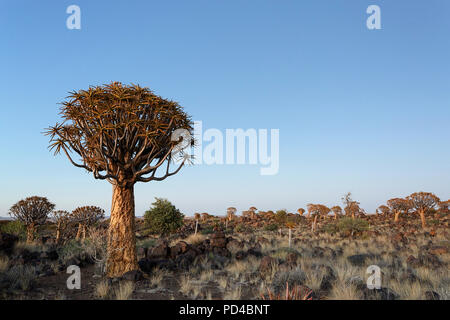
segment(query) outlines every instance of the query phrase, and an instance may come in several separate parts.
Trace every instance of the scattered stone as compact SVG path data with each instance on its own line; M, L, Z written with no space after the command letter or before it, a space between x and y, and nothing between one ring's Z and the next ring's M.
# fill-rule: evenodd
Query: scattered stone
M10 255L13 251L15 245L19 240L20 239L16 236L11 234L1 233L0 231L0 251L3 251L5 254Z
M433 246L428 252L431 254L436 255L441 255L449 253L447 247L443 246Z
M437 293L433 291L426 291L425 294L425 299L428 300L440 300L440 295Z
M143 275L141 271L139 270L131 270L133 271L129 271L122 275L122 280L132 281L135 282L139 281L143 279Z
M163 259L168 257L170 253L170 249L167 241L161 241L153 248L148 256L152 259Z
M354 255L347 257L348 261L354 266L358 266L360 267L365 265L366 260L369 260L367 259L372 258L372 255L368 254L356 254L358 255Z
M260 263L259 268L260 273L264 274L272 271L273 265L277 264L277 261L273 258L269 256L265 256L261 259Z

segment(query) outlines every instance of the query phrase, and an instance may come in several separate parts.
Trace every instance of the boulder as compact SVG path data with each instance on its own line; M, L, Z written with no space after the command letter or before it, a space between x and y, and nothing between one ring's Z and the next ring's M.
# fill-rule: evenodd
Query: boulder
M0 251L1 251L8 255L11 255L13 251L15 245L19 240L20 239L16 236L11 234L3 233L0 232Z
M443 246L434 246L430 248L428 252L431 254L436 255L441 255L449 253L447 247Z
M163 259L168 257L170 253L170 249L168 244L167 241L160 241L156 246L152 248L149 255L147 256L151 259Z
M397 293L396 293L392 290L388 288L372 289L368 289L366 286L363 290L363 294L364 300L397 300L399 297Z
M358 266L360 267L365 265L367 259L372 258L373 256L369 254L356 254L358 255L354 255L347 257L348 261L354 266Z
M170 248L170 257L173 259L175 259L178 255L186 253L190 248L191 247L188 243L184 241L180 241L174 246Z
M144 259L146 258L139 260L138 263L140 270L141 270L146 273L150 273L153 269L158 267L159 268L167 270L172 270L170 271L176 270L176 265L172 260L164 259Z
M300 255L298 253L294 252L291 252L287 254L286 259L286 263L288 263L290 265L296 266L297 264L297 260Z
M143 279L143 273L139 270L131 270L133 271L129 271L122 275L122 280L132 281L135 282L139 281Z
M229 251L233 252L237 252L242 250L244 248L244 244L241 242L235 239L231 238L227 243L226 247Z
M274 258L273 258L269 256L265 256L260 260L259 271L260 273L265 274L272 271L273 265L278 263L277 262Z
M211 247L226 248L227 242L223 232L219 232L215 234L214 234L210 241L211 245ZM219 236L222 235L223 235L223 237Z
M433 291L426 291L425 294L425 299L428 300L440 300L440 295L437 293Z

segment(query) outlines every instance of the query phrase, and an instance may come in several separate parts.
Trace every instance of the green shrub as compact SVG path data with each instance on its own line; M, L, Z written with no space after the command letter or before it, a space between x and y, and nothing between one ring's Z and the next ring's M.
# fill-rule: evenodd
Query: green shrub
M76 239L71 239L57 249L59 258L62 262L65 262L72 258L76 257L77 258L84 254L85 250L81 242L82 241L74 240Z
M214 233L214 229L213 226L208 226L204 228L200 231L200 233L205 235L209 234Z
M286 223L287 221L287 211L285 210L277 210L275 214L275 221L280 225L282 225Z
M156 198L156 202L152 203L153 207L149 210L145 212L144 218L145 224L149 231L155 234L166 235L174 232L182 226L183 224L184 215L171 203L166 199Z
M4 233L13 234L20 237L21 238L25 238L26 236L26 229L23 223L18 220L14 220L7 223L3 224L0 225L0 231Z
M369 229L369 223L365 220L357 218L353 219L350 217L343 217L336 223L335 230L342 233L347 234L353 235L357 233L360 233ZM327 228L332 228L331 226Z
M246 228L245 224L239 223L241 224L237 224L234 230L236 232L246 232L247 230L247 226Z
M265 225L264 228L265 231L276 231L280 228L279 227L277 224L273 223L274 224Z

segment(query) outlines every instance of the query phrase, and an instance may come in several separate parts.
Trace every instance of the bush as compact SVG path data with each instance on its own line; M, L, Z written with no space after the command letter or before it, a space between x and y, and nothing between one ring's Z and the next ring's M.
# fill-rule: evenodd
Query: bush
M277 224L273 223L274 224L265 225L264 228L265 231L277 231L279 227Z
M278 210L275 214L275 221L280 225L282 225L286 223L287 221L287 211L285 210Z
M234 229L235 232L239 232L239 233L243 232L247 232L247 226L246 228L245 224L240 223L239 225L238 223Z
M184 215L173 205L166 199L156 198L156 202L152 203L153 207L149 210L145 212L144 218L145 224L149 231L156 234L165 235L175 232L178 229L183 225Z
M35 283L36 278L37 280L36 269L34 266L27 266L21 264L13 266L8 270L0 275L0 282L6 283L10 289L26 291L31 289Z
M22 239L26 238L26 229L23 223L18 220L17 220L6 223L0 225L0 230L2 233L6 233L15 235Z
M360 233L369 229L369 223L365 220L357 218L353 219L350 217L342 217L337 223L331 224L326 225L323 229L327 232L333 234L337 232L341 232L341 233L353 235L357 233Z
M207 226L201 230L200 233L204 235L210 234L214 233L214 228L211 226Z

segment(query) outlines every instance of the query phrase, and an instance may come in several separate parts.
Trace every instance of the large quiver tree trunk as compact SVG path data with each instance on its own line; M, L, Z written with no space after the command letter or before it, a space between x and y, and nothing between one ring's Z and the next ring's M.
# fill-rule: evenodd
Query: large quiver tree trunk
M108 253L106 265L107 273L108 277L118 277L129 271L138 269L136 249L135 232L135 214L134 191L133 186L121 187L113 184L113 192L110 223L108 234Z

